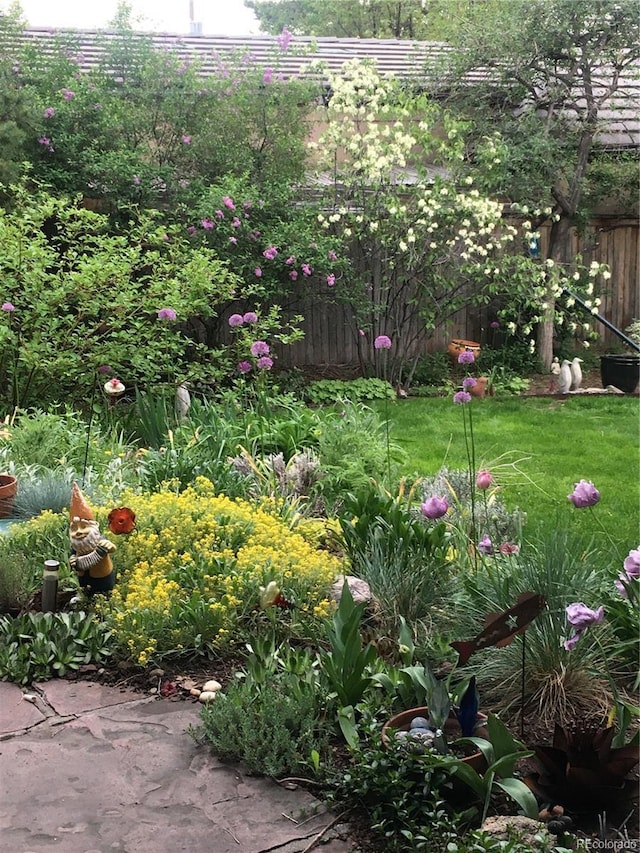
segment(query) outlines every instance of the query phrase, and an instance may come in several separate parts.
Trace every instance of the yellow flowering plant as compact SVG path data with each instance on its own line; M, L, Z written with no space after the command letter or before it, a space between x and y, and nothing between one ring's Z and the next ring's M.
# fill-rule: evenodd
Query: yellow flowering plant
M124 493L121 500L136 512L136 531L118 540L117 560L118 582L110 599L99 605L123 653L140 664L164 655L221 652L238 641L248 620L260 607L260 590L274 581L296 605L295 611L303 621L320 617L328 612L327 590L342 569L338 558L314 547L272 511L268 501L258 505L216 494L211 482L201 477L181 493L172 492L170 485L152 494Z

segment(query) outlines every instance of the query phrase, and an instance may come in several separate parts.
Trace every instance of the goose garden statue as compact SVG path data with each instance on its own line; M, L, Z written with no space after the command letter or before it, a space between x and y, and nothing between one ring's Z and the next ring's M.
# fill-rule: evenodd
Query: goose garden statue
M571 367L571 361L564 359L561 365L558 380L558 394L564 394L568 393L571 387L572 380Z
M576 391L580 389L582 381L582 373L580 365L583 360L577 357L572 360L570 367L571 378L570 391Z

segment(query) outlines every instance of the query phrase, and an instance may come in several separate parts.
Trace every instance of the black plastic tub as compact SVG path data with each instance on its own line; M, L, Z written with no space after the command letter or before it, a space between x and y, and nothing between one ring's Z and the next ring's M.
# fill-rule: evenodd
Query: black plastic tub
M611 385L626 393L634 393L640 381L640 356L635 355L609 354L600 357L600 363L601 379L603 387Z

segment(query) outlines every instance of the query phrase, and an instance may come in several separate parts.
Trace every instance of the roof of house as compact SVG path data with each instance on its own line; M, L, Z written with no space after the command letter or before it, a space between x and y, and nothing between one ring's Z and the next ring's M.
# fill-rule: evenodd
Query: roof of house
M322 69L338 73L346 61L357 59L369 59L375 62L381 74L405 79L424 80L426 69L434 67L452 48L444 42L323 37L293 37L286 50L280 50L275 36L184 35L165 33L140 33L141 37L149 38L156 49L170 51L185 61L197 61L199 73L208 76L219 73L221 62L233 55L242 56L259 66L270 67L277 61L277 69L285 78L309 74L322 75ZM622 74L618 91L599 113L602 128L597 135L598 145L615 149L640 147L640 63L635 63ZM57 36L66 36L73 39L80 68L87 71L98 66L104 51L104 44L119 38L119 34L105 30L58 30L43 28L29 28L23 32L26 39L45 43L50 40L52 49ZM595 93L602 92L610 81L607 69L602 67L600 80L595 80ZM469 81L487 79L481 70L469 75Z

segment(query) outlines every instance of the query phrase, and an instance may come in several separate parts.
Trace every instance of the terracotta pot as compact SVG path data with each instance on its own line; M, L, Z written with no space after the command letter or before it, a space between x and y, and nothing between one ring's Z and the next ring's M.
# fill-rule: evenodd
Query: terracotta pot
M14 499L17 493L17 480L15 476L6 474L0 474L0 518L11 517L13 510Z
M483 398L487 394L492 397L494 392L493 386L489 385L489 377L476 377L476 384L468 389L468 390L472 397Z
M381 734L383 745L388 746L390 737L390 730L401 731L409 731L411 720L419 716L429 718L429 707L417 707L400 713L390 718L383 727ZM451 711L445 725L444 733L449 743L462 736L460 726L454 712ZM460 759L478 772L482 772L487 767L483 753L479 751ZM478 719L474 731L474 736L488 739L488 731L486 727L486 716L478 713Z
M476 360L479 356L481 351L481 345L477 342L461 339L452 339L447 348L448 353L454 365L458 363L458 356L463 352L467 350L471 350Z

